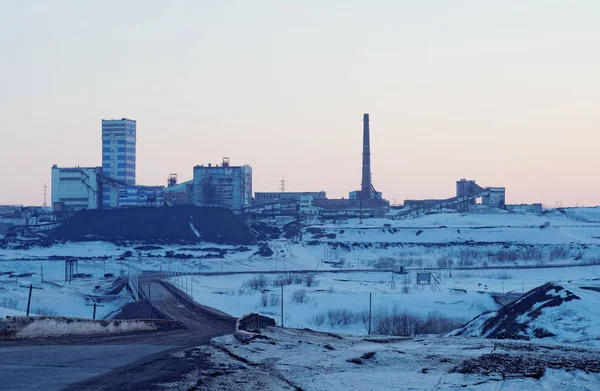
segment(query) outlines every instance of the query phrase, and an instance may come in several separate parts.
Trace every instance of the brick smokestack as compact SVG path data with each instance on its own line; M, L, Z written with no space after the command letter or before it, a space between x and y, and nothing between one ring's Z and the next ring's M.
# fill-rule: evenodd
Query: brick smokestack
M360 197L363 199L371 199L371 178L370 155L370 143L369 120L369 114L365 113L363 117L363 150L362 177L361 192Z

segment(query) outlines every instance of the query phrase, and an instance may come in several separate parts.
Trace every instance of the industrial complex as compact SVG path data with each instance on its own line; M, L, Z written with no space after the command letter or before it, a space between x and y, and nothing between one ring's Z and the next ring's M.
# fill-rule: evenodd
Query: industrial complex
M51 169L51 210L61 221L80 210L132 208L137 207L168 207L182 205L225 208L246 219L256 221L264 217L287 216L302 220L341 220L351 218L391 218L396 219L420 213L435 213L450 209L461 213L486 212L496 209L535 212L541 212L542 204L524 205L506 205L505 187L482 187L473 180L462 179L456 182L456 192L454 196L444 199L405 200L403 206L392 206L373 185L371 171L370 123L369 114L363 114L362 172L360 189L350 191L347 198L328 198L325 191L314 191L286 192L284 187L278 192L253 192L253 171L250 165L231 165L229 157L224 157L220 163L197 165L191 169L192 180L179 183L177 174L169 174L165 185L142 185L136 182L136 154L137 120L126 118L101 120L102 164L94 167L59 167L55 164ZM17 221L24 225L20 218L15 220L16 211L12 210L2 221Z

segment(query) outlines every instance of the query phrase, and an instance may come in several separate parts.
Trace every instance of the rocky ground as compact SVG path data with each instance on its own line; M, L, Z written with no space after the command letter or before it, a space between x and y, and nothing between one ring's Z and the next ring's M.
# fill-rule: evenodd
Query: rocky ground
M271 328L263 332L261 338L242 343L232 336L215 338L210 346L191 349L190 355L208 355L211 366L196 373L197 378L188 380L187 386L193 383L196 389L205 390L223 389L234 390L260 389L265 390L365 390L416 389L454 390L458 389L481 390L499 389L508 390L528 388L534 389L571 390L598 389L600 385L600 350L596 348L522 341L506 341L451 337L421 337L413 338L381 337L364 337L319 333L307 330ZM168 388L178 388L174 383Z

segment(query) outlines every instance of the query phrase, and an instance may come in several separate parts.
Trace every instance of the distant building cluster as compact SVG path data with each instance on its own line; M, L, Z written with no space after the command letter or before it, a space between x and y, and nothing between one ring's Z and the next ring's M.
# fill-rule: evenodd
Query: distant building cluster
M69 212L85 209L106 209L148 206L168 206L184 204L193 204L199 206L211 206L228 208L239 214L252 203L252 169L249 165L239 166L231 166L228 158L224 158L221 164L200 165L193 168L193 179L183 183L177 183L177 175L171 174L168 179L167 186L149 186L136 184L136 143L137 125L135 120L124 118L119 119L102 120L102 166L92 167L52 167L51 196L52 209L56 212Z
M151 186L136 183L136 148L137 126L136 121L128 118L102 120L102 165L95 167L52 167L52 209L56 212L71 212L83 209L105 209L156 206L190 205L227 208L252 220L275 216L287 216L305 219L339 220L349 218L362 218L377 217L400 218L406 214L440 212L447 208L462 212L473 212L499 209L541 212L541 204L525 205L505 205L505 187L481 187L472 180L462 179L456 183L456 196L444 199L405 200L403 208L393 207L372 184L371 165L369 114L364 114L361 185L360 189L349 192L348 198L329 199L324 191L285 192L284 185L281 192L256 192L253 197L252 180L252 168L248 165L232 166L227 156L218 164L197 165L193 168L191 180L179 184L177 174L171 174L167 180L167 185Z
M83 209L108 209L147 206L169 206L191 204L198 206L229 208L235 213L256 217L286 215L310 218L319 216L330 218L365 217L384 216L389 208L389 202L383 199L381 193L376 191L371 183L369 117L366 113L363 118L363 157L361 190L351 191L347 199L328 199L325 192L257 192L254 199L252 189L252 168L248 165L232 166L226 156L220 164L197 165L193 169L193 179L179 184L177 174L170 174L166 186L153 186L141 185L136 182L136 150L137 122L127 118L102 120L102 165L95 167L52 167L51 198L53 212L67 213Z

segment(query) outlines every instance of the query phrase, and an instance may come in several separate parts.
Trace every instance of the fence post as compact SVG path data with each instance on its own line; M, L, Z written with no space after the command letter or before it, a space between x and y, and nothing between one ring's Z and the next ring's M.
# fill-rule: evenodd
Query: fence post
M372 293L369 293L369 318L368 331L368 335L371 335L371 329L372 311Z

